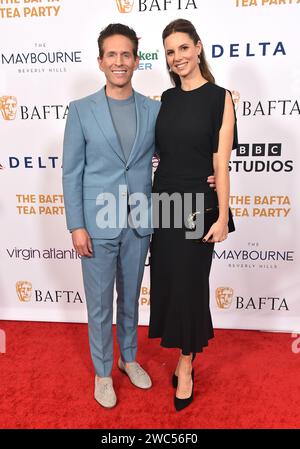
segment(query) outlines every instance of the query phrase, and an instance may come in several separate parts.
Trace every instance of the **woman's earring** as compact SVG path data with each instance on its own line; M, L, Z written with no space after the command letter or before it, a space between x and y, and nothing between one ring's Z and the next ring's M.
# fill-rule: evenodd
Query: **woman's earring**
M199 54L197 60L197 61L199 65L201 61L200 60L200 56Z
M168 70L170 71L168 72L172 72L172 70L170 66Z

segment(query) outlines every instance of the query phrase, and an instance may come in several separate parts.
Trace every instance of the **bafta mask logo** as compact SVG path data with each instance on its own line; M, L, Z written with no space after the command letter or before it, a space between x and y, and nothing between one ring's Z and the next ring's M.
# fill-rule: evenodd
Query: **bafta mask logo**
M234 105L236 112L239 106L240 97L240 93L238 91L234 90L231 91L231 92Z
M217 304L220 309L226 309L230 308L232 302L233 294L233 289L230 287L218 287L215 292L216 296L216 300Z
M4 96L0 97L0 110L4 119L5 120L10 121L15 119L16 118L17 106L17 101L16 97L12 96Z
M132 10L134 4L134 0L116 0L117 6L120 13L130 13Z
M30 282L26 281L18 281L16 284L16 291L20 302L27 302L31 300L32 289L32 285Z

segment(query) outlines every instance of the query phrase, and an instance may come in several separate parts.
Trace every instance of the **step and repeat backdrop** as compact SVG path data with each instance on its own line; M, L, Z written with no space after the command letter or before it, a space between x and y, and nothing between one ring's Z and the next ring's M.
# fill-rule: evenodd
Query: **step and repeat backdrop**
M62 143L69 102L99 90L104 85L104 78L97 65L97 40L100 30L112 22L122 22L134 28L140 40L140 65L133 78L134 89L158 101L161 93L171 85L166 67L161 35L163 29L172 20L182 17L193 21L201 38L210 66L218 84L232 90L238 122L239 144L230 161L231 187L230 203L238 230L224 242L216 245L211 276L211 308L215 327L300 332L299 192L300 66L299 45L300 2L296 0L37 0L0 0L0 211L1 229L0 318L14 320L86 322L86 306L79 259L72 247L70 235L66 229L61 180L62 167ZM149 319L149 268L147 260L140 296L140 324L147 324Z

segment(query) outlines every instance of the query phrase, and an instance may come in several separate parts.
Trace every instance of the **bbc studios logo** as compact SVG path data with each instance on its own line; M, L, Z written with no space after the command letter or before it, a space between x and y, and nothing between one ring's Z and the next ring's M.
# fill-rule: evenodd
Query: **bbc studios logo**
M238 296L234 296L234 291L232 287L228 286L222 286L215 289L215 298L218 309L223 310L231 309L233 308L240 311L254 311L254 310L258 312L267 310L270 311L282 312L290 310L287 302L285 298L270 296L248 297Z
M17 297L21 303L27 303L33 301L37 303L56 303L79 304L83 304L83 299L78 291L68 290L51 290L34 289L32 283L27 280L18 280L15 285Z
M289 173L293 171L294 167L294 161L290 159L282 160L282 142L273 143L244 143L238 144L236 151L232 153L232 158L229 163L229 170L236 173L244 172L245 173L267 173L271 172L276 174L284 172Z

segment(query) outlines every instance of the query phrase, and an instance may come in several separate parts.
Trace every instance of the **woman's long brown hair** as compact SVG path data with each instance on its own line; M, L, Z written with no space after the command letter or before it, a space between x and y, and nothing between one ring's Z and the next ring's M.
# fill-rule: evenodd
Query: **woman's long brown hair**
M162 35L163 43L167 37L176 32L180 32L188 34L193 41L195 45L201 40L195 28L191 22L187 20L183 19L177 19L168 24L163 31ZM206 59L204 50L202 45L199 65L202 76L208 81L215 84L215 80L210 70ZM173 72L169 72L172 82L177 86L181 85L180 77L172 71ZM168 70L169 68L167 64Z

